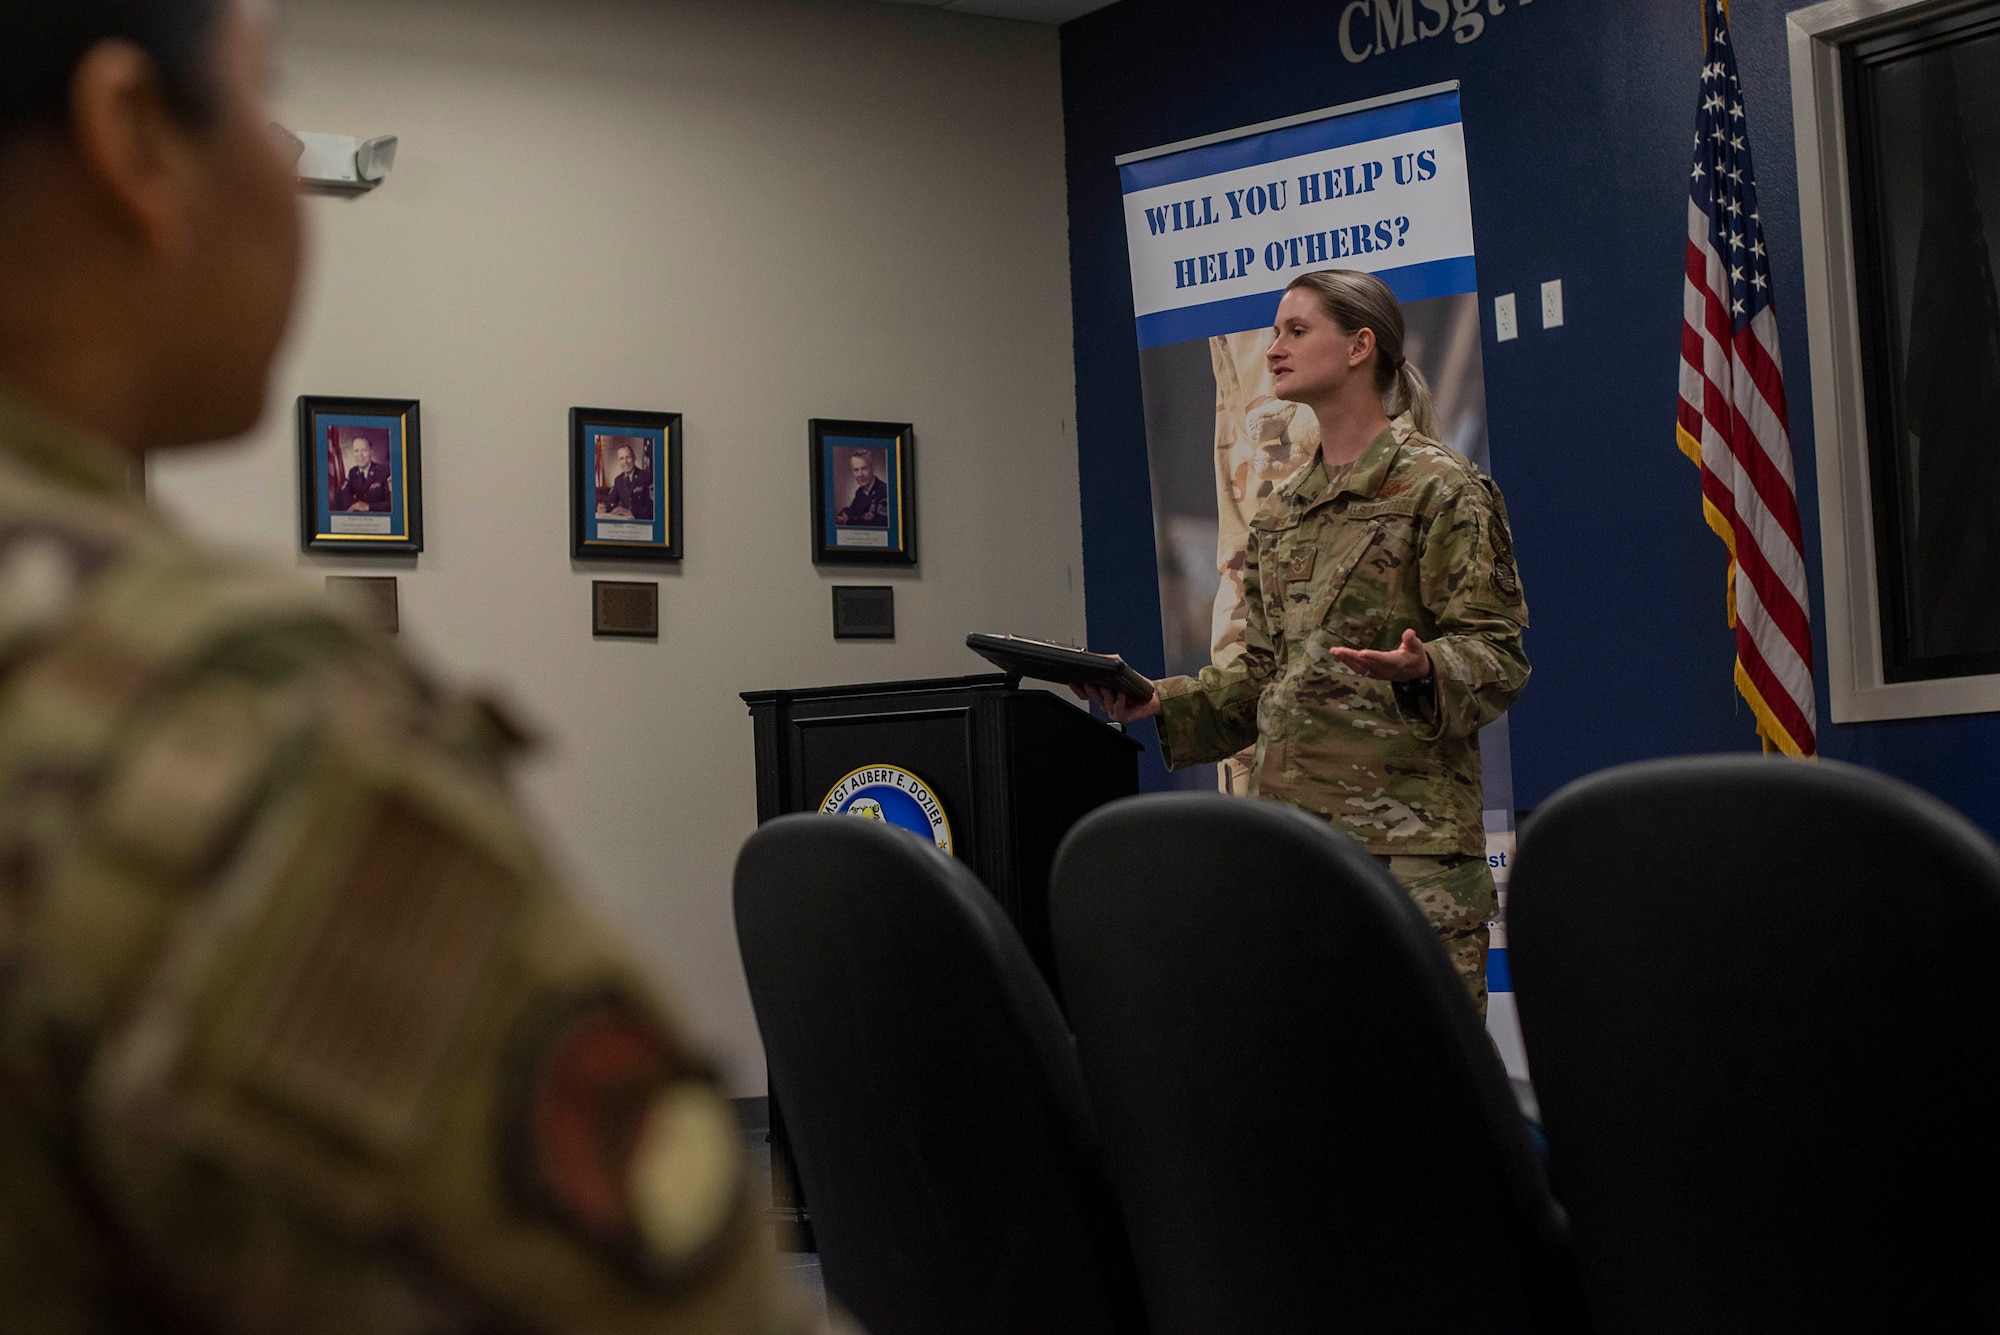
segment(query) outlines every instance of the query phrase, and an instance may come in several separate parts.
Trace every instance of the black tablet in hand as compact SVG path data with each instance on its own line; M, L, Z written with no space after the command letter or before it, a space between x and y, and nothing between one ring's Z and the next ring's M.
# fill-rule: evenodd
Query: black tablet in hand
M1032 679L1115 690L1141 702L1153 698L1153 684L1116 655L1098 653L1017 636L975 633L967 635L966 646L1007 673Z

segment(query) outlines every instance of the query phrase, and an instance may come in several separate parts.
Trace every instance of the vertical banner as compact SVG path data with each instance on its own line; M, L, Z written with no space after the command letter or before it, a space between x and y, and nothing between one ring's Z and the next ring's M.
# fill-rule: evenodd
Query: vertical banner
M1279 299L1292 278L1320 268L1372 271L1398 295L1407 321L1406 356L1423 371L1434 389L1444 443L1490 471L1472 222L1457 84L1452 82L1120 157L1147 424L1167 672L1187 675L1242 653L1245 616L1241 580L1249 523L1268 496L1318 451L1318 425L1309 409L1275 399L1264 360ZM1489 861L1504 900L1514 835L1511 770L1504 716L1481 733ZM1489 1025L1513 1074L1525 1074L1506 963L1504 930L1496 927L1489 965ZM1248 754L1219 766L1195 767L1174 776L1180 786L1244 791Z

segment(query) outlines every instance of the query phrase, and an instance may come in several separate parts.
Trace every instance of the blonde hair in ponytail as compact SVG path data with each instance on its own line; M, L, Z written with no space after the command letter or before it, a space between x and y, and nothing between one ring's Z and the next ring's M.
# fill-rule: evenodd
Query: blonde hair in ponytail
M1308 288L1316 294L1325 313L1350 335L1366 327L1376 335L1375 385L1383 397L1385 413L1393 419L1408 413L1418 433L1435 440L1439 438L1433 394L1423 373L1404 357L1405 325L1400 307L1392 291L1372 274L1350 270L1321 270L1299 276L1285 290Z
M1394 374L1394 381L1385 396L1385 412L1393 419L1408 413L1419 433L1433 440L1439 440L1434 397L1426 378L1415 364L1404 359Z

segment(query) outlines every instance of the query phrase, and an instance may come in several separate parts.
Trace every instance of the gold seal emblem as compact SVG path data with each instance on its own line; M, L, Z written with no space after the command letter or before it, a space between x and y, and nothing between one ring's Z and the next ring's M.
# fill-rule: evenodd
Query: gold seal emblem
M869 765L851 771L829 790L818 809L821 814L852 816L879 821L900 828L929 841L946 854L953 853L952 832L941 800L928 784L909 770L890 765Z

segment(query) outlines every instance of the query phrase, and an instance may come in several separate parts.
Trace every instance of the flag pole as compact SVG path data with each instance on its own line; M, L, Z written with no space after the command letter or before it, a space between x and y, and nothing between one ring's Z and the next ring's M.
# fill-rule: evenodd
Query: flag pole
M1715 0L1717 22L1708 23L1708 0L1701 0L1704 54L1690 193L1677 443L1700 472L1703 516L1727 549L1727 618L1735 637L1734 684L1753 712L1763 749L1797 757L1815 754L1817 725L1808 591L1770 269L1752 169L1747 118L1730 28L1728 0Z

